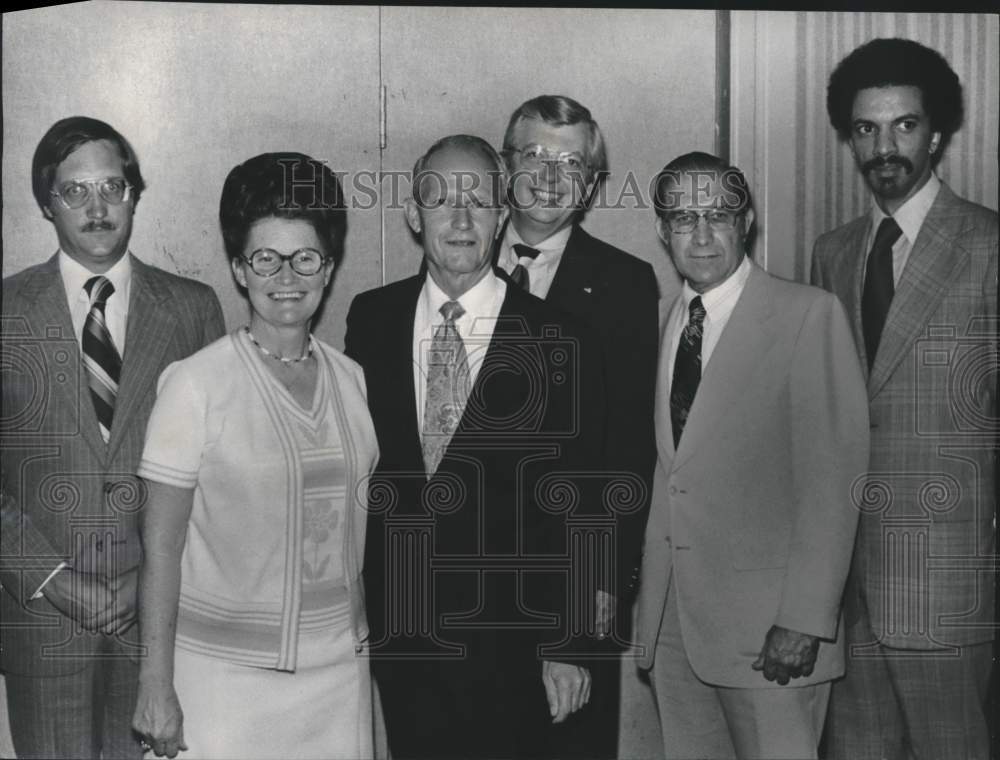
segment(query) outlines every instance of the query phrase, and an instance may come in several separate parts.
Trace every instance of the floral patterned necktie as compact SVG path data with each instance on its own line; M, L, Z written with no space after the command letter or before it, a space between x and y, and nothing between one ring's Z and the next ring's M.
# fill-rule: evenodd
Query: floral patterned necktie
M469 369L465 347L454 322L466 312L457 301L448 301L441 306L440 312L444 317L444 322L436 327L428 355L428 366L422 444L425 467L428 479L434 474L440 463L446 448L462 417L471 388Z

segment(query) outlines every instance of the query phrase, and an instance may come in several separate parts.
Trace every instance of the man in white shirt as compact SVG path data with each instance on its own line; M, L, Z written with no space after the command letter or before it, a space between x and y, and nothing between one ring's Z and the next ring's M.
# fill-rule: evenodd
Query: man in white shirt
M588 203L608 171L604 137L590 110L565 95L542 95L526 101L510 116L503 140L503 154L511 173L510 216L497 248L497 265L532 293L579 319L595 333L608 401L600 470L605 494L632 493L636 497L619 502L609 497L602 506L614 529L613 562L607 555L594 557L596 585L594 626L601 638L592 667L596 690L590 705L554 731L554 743L562 757L616 758L620 664L613 654L627 644L628 609L616 616L619 598L630 602L648 507L655 456L652 419L656 353L658 288L652 265L589 234L580 224Z
M995 631L995 513L996 509L998 213L960 198L934 174L934 167L962 119L962 86L948 63L935 51L907 39L876 39L852 51L834 70L828 86L828 110L832 124L851 151L873 197L870 212L818 238L813 254L813 282L837 294L847 308L866 375L871 421L871 454L866 492L871 498L862 514L845 606L850 654L846 677L833 688L827 746L833 758L986 758L991 754L987 699Z
M587 366L589 334L568 317L497 276L492 265L492 247L506 214L504 166L497 152L479 137L455 135L436 142L414 166L414 196L405 203L407 223L422 240L426 273L358 295L349 312L345 351L364 367L369 404L379 441L380 461L371 485L365 568L372 662L382 698L391 753L410 758L547 757L547 724L564 720L589 700L590 674L573 662L578 631L567 588L571 567L572 523L590 493L581 485L596 462L603 397L599 370Z
M136 577L141 555L136 523L145 498L136 471L159 372L169 363L193 352L224 333L221 309L212 288L147 266L128 252L134 210L145 187L136 155L126 139L104 121L73 116L53 124L36 149L32 171L33 190L42 213L55 227L59 248L50 259L3 280L2 526L2 659L13 743L18 757L141 757L143 750L130 728L137 690Z
M651 670L666 758L713 757L816 758L831 682L843 671L843 643L839 621L841 593L849 565L857 516L850 489L867 462L867 417L862 378L845 314L837 299L816 289L774 278L750 261L744 248L755 217L743 173L714 156L692 152L670 162L656 179L657 230L684 284L681 293L664 315L656 394L657 461L640 583L636 637L640 667Z

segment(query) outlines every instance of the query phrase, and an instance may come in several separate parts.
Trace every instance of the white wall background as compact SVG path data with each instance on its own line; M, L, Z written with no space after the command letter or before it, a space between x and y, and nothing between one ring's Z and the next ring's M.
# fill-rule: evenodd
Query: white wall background
M525 99L547 92L568 94L588 105L605 132L612 164L608 195L616 199L632 171L643 198L625 197L625 208L592 210L585 223L593 232L654 263L666 295L676 291L677 280L654 235L653 213L644 203L650 178L673 156L688 149L714 149L715 13L711 11L622 11L567 9L476 9L95 2L3 14L3 261L5 277L52 254L57 244L51 226L41 215L30 192L30 158L42 134L57 119L77 113L112 123L133 143L149 186L137 209L131 249L149 263L208 282L219 292L230 329L244 322L247 308L227 268L216 217L224 175L237 163L267 150L298 150L328 161L333 170L348 172L348 197L369 208L351 208L344 266L338 275L316 334L340 346L348 304L356 293L416 272L420 254L389 191L372 207L370 193L350 190L354 173L410 169L417 156L437 138L455 132L475 133L499 145L508 116ZM385 107L384 131L379 130L383 87ZM376 185L370 173L360 179L368 188Z

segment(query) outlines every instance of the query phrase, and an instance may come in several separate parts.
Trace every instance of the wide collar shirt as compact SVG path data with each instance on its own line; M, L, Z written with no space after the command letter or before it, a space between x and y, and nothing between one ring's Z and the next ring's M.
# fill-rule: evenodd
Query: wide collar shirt
M928 180L921 189L903 204L892 216L902 230L902 234L893 246L893 271L894 285L898 286L899 281L913 246L926 217L936 198L942 184L933 171ZM879 226L887 216L877 204L873 203L871 214L871 222L865 244L866 257L869 255Z
M105 320L113 342L120 356L124 356L125 342L132 273L131 254L127 253L103 275L114 285L114 293L109 297L105 306ZM60 249L58 256L59 268L66 294L73 328L78 344L82 346L83 329L90 306L90 299L85 289L86 282L98 274L92 272Z
M573 229L573 225L568 225L560 231L531 247L539 250L539 254L532 260L527 258L520 263L524 264L529 276L529 289L531 294L545 300ZM498 258L498 266L510 274L519 262L519 258L513 248L515 244L527 245L517 232L513 222L507 224Z
M669 376L672 382L674 364L681 334L689 319L690 302L699 295L706 312L703 328L701 355L701 367L703 373L743 291L752 269L749 258L745 255L742 262L732 274L720 284L703 294L699 294L685 281L682 287L681 297L676 300L668 322L668 328L670 337Z
M506 292L506 283L491 271L457 299L465 313L454 322L464 345L469 367L470 384L474 385L483 361L491 342ZM414 369L414 382L418 430L423 430L423 419L425 410L427 377L429 367L428 356L435 329L444 323L444 318L440 311L441 306L452 299L437 285L428 272L417 302L414 324L412 352Z

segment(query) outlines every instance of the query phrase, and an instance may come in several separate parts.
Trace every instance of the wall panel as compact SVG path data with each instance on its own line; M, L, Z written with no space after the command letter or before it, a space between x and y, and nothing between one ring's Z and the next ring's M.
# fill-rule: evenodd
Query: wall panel
M145 262L210 283L219 294L230 329L246 322L248 308L229 272L217 221L219 197L226 174L236 164L264 151L297 150L325 160L336 170L378 169L378 8L123 2L92 2L3 14L3 272L6 276L48 257L58 247L53 228L42 216L31 193L30 169L32 153L47 128L58 119L77 114L104 119L122 132L137 151L148 186L136 211L131 249ZM336 278L317 335L339 346L346 312L352 294L382 283L378 214L350 213L344 265Z

